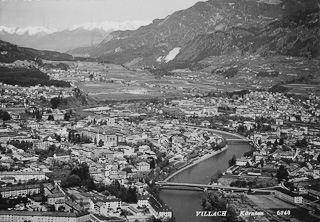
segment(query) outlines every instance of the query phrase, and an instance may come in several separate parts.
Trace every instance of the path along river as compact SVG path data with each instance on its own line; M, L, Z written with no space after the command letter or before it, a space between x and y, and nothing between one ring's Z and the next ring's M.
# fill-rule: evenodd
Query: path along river
M203 161L198 164L187 169L176 175L169 180L171 182L182 182L191 183L208 184L210 181L212 176L216 175L219 170L224 171L228 168L228 162L234 154L237 158L243 156L243 154L251 149L250 145L248 143L232 141L228 143L228 149L222 152ZM177 222L204 222L221 221L217 218L196 216L196 211L202 210L201 203L202 192L195 191L177 190L161 190L160 196L168 206L172 208L174 212ZM229 134L222 132L218 132L226 139L235 139L239 137Z

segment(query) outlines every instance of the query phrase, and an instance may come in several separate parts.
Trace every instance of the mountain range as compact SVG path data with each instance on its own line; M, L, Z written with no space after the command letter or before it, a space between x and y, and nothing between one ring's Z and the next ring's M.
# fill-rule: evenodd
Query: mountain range
M110 32L117 30L133 30L138 28L142 25L150 24L150 21L135 21L113 22L107 22L95 23L90 23L75 25L63 30L57 30L52 28L27 26L22 28L16 27L12 27L0 26L0 39L20 46L33 48L41 50L53 50L62 52L79 47L95 46L105 39Z
M116 31L111 33L98 45L94 47L86 47L68 51L73 54L87 54L93 57L130 66L173 66L177 65L186 66L191 62L197 62L207 57L228 54L258 53L264 55L277 53L289 55L306 56L317 56L319 49L319 20L317 0L211 0L204 2L199 2L186 10L178 11L162 19L157 19L148 25L132 31Z
M320 53L320 29L319 10L320 4L319 0L211 0L204 2L199 2L187 9L175 12L163 19L156 19L151 22L140 22L135 24L131 22L117 23L90 23L71 27L67 30L57 31L51 29L32 27L28 29L20 29L0 27L0 39L23 46L28 45L27 47L53 49L60 51L67 51L70 55L89 57L103 61L109 61L131 67L140 66L169 69L189 67L194 65L209 57L222 55L237 56L256 54L263 56L270 56L278 54L292 56L301 56L309 58L318 57ZM119 31L110 31L115 29Z

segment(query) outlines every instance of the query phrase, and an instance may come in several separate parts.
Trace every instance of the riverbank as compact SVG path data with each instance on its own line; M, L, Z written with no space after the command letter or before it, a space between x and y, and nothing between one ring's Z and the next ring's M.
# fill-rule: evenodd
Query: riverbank
M187 127L199 129L205 129L205 130L213 132L220 133L236 137L242 139L247 139L247 138L239 134L229 132L221 130L208 128L200 126L189 125L185 125L185 127Z
M177 171L170 175L166 178L165 177L164 182L166 182L176 175L189 168L196 165L201 162L220 153L228 149L228 145L226 145L226 146L219 150L218 151L214 151L209 154L207 154L201 157L200 159L196 160L189 164L183 167Z
M220 153L228 149L228 145L227 145L221 149L217 151L213 151L212 153L204 155L204 156L197 160L183 167L167 177L162 181L164 181L166 182L176 175L189 168L203 161ZM196 128L197 129L202 129L213 132L223 134L229 135L235 137L242 139L247 139L247 138L241 135L224 131L222 130L212 129L204 127L189 125L184 125L184 127Z
M228 149L205 160L192 167L188 168L177 174L174 177L170 178L170 182L181 183L208 184L213 176L217 176L219 172L225 171L229 167L228 162L233 156L242 157L244 153L250 150L250 145L236 140L228 145ZM203 207L201 206L201 202L203 194L202 192L186 190L178 190L162 189L159 194L159 197L172 209L177 222L191 221L194 222L216 222L220 221L219 218L197 216L196 212L203 211ZM238 137L227 134L223 131L220 131L221 136L225 139L237 139Z

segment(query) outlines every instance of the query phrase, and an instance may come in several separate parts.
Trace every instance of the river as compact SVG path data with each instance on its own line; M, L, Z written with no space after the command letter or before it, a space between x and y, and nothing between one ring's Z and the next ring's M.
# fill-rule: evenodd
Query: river
M251 148L249 144L241 142L231 141L233 142L228 143L228 149L216 155L205 160L194 166L187 169L176 175L168 181L173 182L180 182L195 183L208 184L210 181L212 176L216 175L219 170L223 171L228 168L228 162L234 154L237 157L241 157L246 152L250 150ZM168 206L172 208L177 221L178 222L204 222L221 221L217 218L213 217L206 217L196 216L196 211L202 210L201 203L201 199L203 192L180 190L161 190L160 196ZM226 139L233 139L238 137L229 135L221 132L220 134Z

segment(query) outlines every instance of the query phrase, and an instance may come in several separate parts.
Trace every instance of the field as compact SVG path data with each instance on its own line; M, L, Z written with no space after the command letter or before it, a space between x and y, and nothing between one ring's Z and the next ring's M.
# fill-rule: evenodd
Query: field
M319 96L320 94L320 83L316 84L318 85L312 84L290 84L282 85L289 89L289 93L292 93L302 95L306 95L312 93Z
M125 100L146 99L156 97L174 97L183 93L169 87L183 87L188 86L188 82L183 80L171 79L158 79L152 74L142 71L135 71L129 70L120 65L110 64L101 64L90 62L79 62L77 63L73 63L73 67L76 67L80 70L99 73L105 77L105 78L115 80L112 82L101 81L83 82L79 82L77 85L86 93L93 98L100 101L109 100Z
M302 58L293 58L284 56L264 57L255 56L241 57L213 57L203 61L204 67L200 70L179 69L172 72L172 76L156 76L148 71L142 69L136 70L130 69L121 65L111 64L102 64L94 62L64 62L73 69L82 72L80 74L69 76L65 76L63 80L72 80L76 81L79 88L93 98L99 101L116 100L127 100L146 99L156 97L181 97L190 94L195 95L213 91L218 92L229 91L237 91L245 89L253 90L260 89L267 89L276 84L282 84L289 89L290 93L302 94L304 95L312 93L320 96L320 72L320 59L309 60ZM236 68L238 73L234 76L227 77L222 74L216 73L216 70ZM83 81L84 77L88 78L92 72L106 80ZM306 84L295 84L294 80L303 77L308 80L310 76L313 76L312 82L302 82ZM266 73L271 71L279 74L272 76L259 76L259 72Z
M122 100L120 99L126 99L147 98L153 96L159 96L161 92L154 90L150 89L146 87L134 86L130 86L122 84L108 83L101 82L99 83L80 83L78 86L86 93L90 96L95 99L102 100L107 99L111 100L116 99Z
M211 57L201 62L208 67L201 71L204 71L208 73L214 70L229 67L238 67L238 72L233 78L225 78L224 82L224 86L229 85L229 89L238 88L236 89L268 88L275 84L284 83L301 77L314 76L311 84L320 84L320 58L311 60L304 58L297 58L284 56L262 57L258 56L240 57L226 57L221 56L219 57ZM274 71L273 70L278 72L279 76L269 77L259 77L257 73L262 72ZM217 75L208 78L222 81L222 78ZM218 88L227 88L218 86Z

